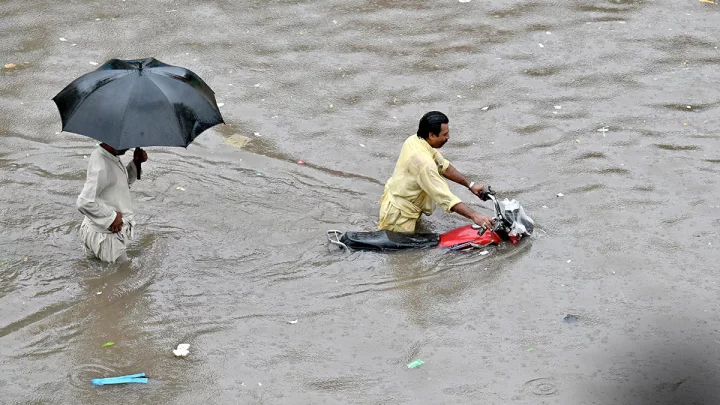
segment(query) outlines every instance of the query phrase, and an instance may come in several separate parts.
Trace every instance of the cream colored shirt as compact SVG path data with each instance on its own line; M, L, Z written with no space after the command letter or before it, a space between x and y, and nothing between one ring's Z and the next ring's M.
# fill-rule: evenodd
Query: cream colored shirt
M137 168L132 160L126 167L118 157L99 146L92 153L88 159L87 178L83 189L76 202L78 210L85 215L84 222L88 224L93 231L105 233L111 233L108 229L116 217L116 212L122 213L124 222L133 223L134 216L129 187L135 180L137 176Z
M450 166L450 162L424 140L416 135L411 135L404 143L393 174L386 184L384 198L388 198L390 203L409 217L419 217L421 213L429 216L434 210L436 204L441 206L445 211L450 212L451 208L462 201L450 191L448 184L441 174Z

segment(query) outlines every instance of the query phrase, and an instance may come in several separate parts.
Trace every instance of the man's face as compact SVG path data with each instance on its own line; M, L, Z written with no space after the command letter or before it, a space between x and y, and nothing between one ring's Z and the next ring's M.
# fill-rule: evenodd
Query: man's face
M435 134L431 132L428 138L428 143L434 148L441 148L449 139L449 128L448 124L441 124L441 129L440 134Z

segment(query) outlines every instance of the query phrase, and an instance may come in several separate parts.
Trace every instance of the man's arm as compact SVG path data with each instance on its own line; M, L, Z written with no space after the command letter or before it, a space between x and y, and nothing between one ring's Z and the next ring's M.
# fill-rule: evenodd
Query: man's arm
M471 220L478 225L485 227L487 229L493 229L493 223L492 219L486 216L482 216L473 210L464 203L461 202L453 206L451 210Z
M146 152L140 148L136 148L134 152L133 159L126 167L128 176L128 186L132 185L135 181L135 180L140 178L141 164L147 161L148 157Z
M434 166L428 166L419 172L418 183L423 190L439 205L449 212L455 212L470 219L478 225L491 229L492 227L492 219L488 217L480 215L466 205L457 197L453 195L449 189L447 182L444 181Z
M121 213L116 213L112 208L97 199L97 195L101 193L106 184L104 172L101 168L93 167L88 168L87 178L83 189L76 201L76 205L79 211L95 223L104 228L109 228L116 223L117 218L122 218Z
M446 178L464 187L469 188L472 193L478 196L484 191L484 186L480 184L473 184L470 189L471 182L466 179L453 165L449 165L443 172L442 175Z

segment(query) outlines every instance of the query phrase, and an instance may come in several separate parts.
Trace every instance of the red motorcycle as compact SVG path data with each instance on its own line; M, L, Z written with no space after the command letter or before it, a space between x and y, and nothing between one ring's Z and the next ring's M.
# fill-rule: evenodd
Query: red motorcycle
M489 200L493 202L495 212L493 229L486 229L475 224L463 226L442 234L430 233L423 233L407 234L383 230L368 232L343 232L336 230L327 230L327 238L330 243L339 246L348 251L358 250L365 251L388 251L423 248L443 248L453 250L461 250L477 248L493 244L497 245L505 241L516 244L523 238L531 235L534 229L534 221L527 215L518 201L505 199L500 203L494 196L495 192L488 185L480 197L484 201Z

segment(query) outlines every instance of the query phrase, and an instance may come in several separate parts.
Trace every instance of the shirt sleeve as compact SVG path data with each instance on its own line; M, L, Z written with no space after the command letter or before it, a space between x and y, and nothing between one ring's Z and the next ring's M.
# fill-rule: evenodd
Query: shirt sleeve
M462 201L451 192L447 183L438 171L438 169L427 164L418 172L418 185L427 195L447 212L450 212L454 206Z
M76 205L79 211L95 223L104 228L108 228L116 218L116 214L115 210L97 198L104 188L107 183L106 174L101 168L93 167L88 167L87 178L83 189L76 202Z
M137 168L135 163L133 159L126 167L127 171L128 179L128 186L130 186L136 181L137 177Z
M441 153L436 150L435 149L434 159L437 165L438 171L442 175L446 169L450 166L450 161L449 161L442 156Z

